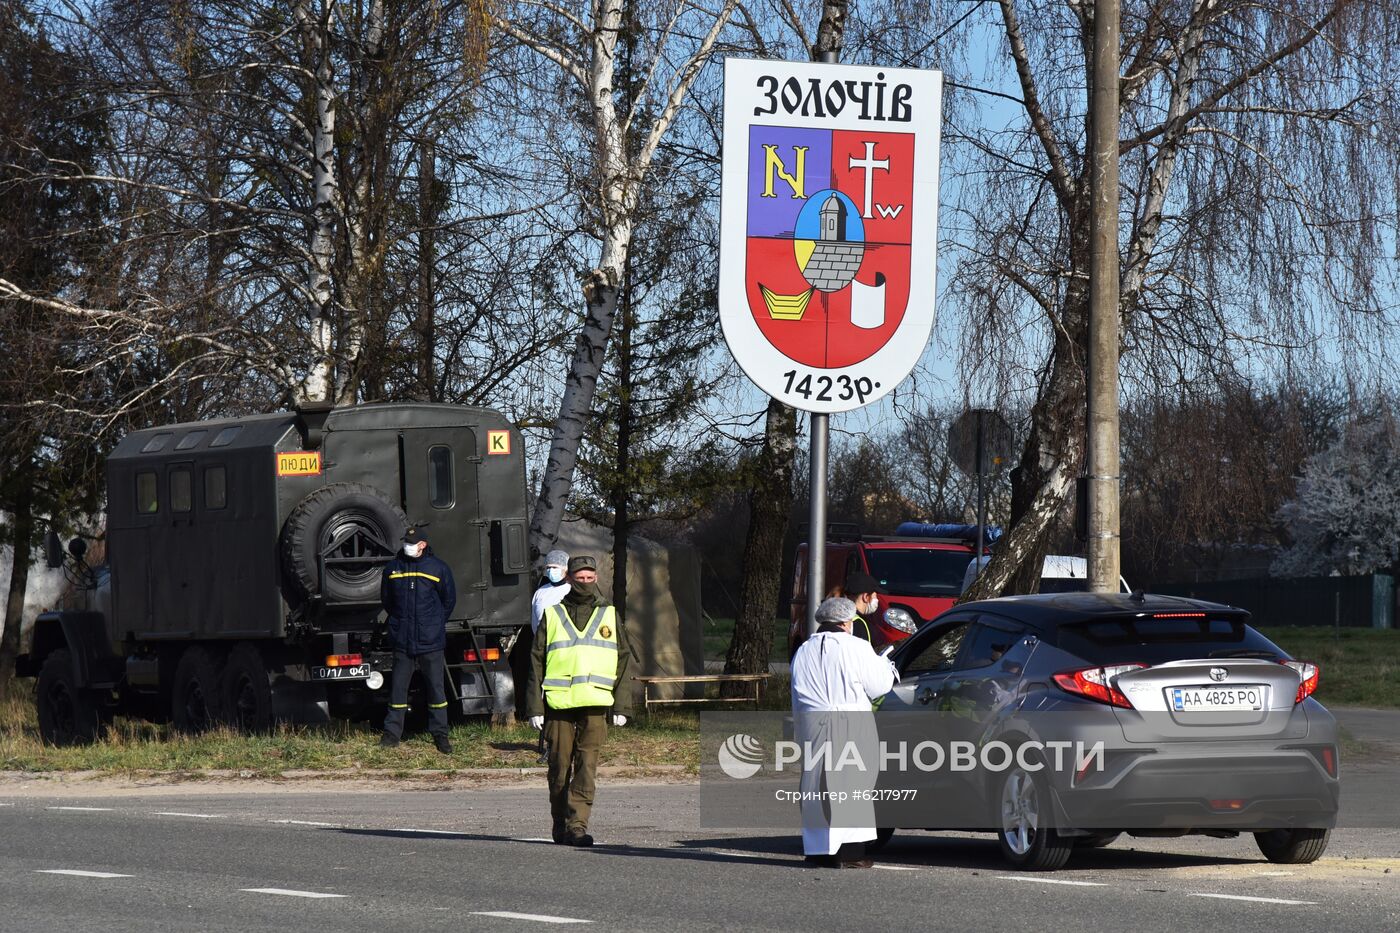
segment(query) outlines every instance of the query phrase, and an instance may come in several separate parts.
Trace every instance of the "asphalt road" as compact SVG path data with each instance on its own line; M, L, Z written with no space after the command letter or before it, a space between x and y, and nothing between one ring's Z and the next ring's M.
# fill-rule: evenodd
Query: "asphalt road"
M547 804L542 786L513 784L449 791L346 790L308 793L279 788L221 793L164 789L55 795L51 784L0 785L0 930L112 931L117 930L528 930L581 921L608 930L988 929L1007 930L1400 930L1400 829L1337 830L1326 858L1311 866L1274 866L1262 860L1251 839L1123 840L1107 849L1078 854L1066 870L1048 876L1007 871L990 837L922 834L896 837L882 855L883 870L839 871L806 867L795 835L700 829L694 784L603 784L593 822L599 846L577 851L548 843ZM1367 779L1393 785L1393 764Z

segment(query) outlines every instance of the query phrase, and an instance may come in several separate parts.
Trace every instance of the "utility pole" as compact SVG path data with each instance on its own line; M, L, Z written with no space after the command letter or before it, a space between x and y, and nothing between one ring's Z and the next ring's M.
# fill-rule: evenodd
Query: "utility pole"
M1120 575L1119 338L1120 264L1118 237L1119 207L1119 125L1120 13L1119 0L1094 0L1094 59L1092 89L1092 219L1087 403L1088 409L1089 513L1088 518L1088 584L1092 592L1118 592Z
M810 492L809 514L806 629L809 637L817 632L816 610L825 593L825 576L827 517L827 486L829 438L829 414L813 412L810 416L809 488ZM849 0L826 0L812 55L818 63L831 64L838 61L844 35L844 23Z

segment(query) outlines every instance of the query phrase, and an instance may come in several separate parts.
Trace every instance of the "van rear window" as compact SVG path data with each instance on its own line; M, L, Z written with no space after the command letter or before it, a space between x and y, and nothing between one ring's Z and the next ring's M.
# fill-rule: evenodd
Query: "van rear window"
M1275 660L1286 658L1287 654L1260 633L1237 618L1143 618L1095 619L1060 625L1056 634L1056 642L1060 648L1089 662L1105 664L1136 661L1152 664L1173 660L1196 658L1257 657Z

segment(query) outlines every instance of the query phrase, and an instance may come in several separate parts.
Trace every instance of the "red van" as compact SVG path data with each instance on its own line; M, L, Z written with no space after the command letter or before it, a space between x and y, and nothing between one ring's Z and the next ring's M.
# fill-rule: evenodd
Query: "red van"
M941 537L912 534L868 537L852 526L833 525L829 530L826 548L825 591L843 584L849 572L864 571L880 582L887 595L881 595L878 612L870 620L873 646L877 649L910 636L919 626L952 607L961 592L964 573L976 550L976 526L971 526L971 536ZM806 638L807 590L807 543L798 544L790 608L789 651L790 657Z

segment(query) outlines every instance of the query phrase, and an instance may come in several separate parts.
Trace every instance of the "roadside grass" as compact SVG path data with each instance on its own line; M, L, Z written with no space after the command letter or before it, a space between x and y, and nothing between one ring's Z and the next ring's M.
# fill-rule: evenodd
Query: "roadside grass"
M706 620L704 627L703 642L704 659L709 660L724 660L727 655L733 635L735 620L731 618L715 618ZM775 616L772 626L772 642L769 658L770 663L775 662L786 663L788 659L787 652L788 620Z
M1317 627L1283 627L1263 626L1260 631L1294 657L1315 662L1321 667L1320 683L1315 696L1324 704L1391 709L1400 708L1400 630L1389 630Z
M363 771L389 772L393 776L411 778L418 771L454 772L466 769L539 767L538 733L526 724L496 726L477 721L452 728L454 751L450 757L437 753L428 734L408 735L397 749L380 749L380 732L373 724L338 722L322 727L283 726L268 735L246 736L225 728L196 736L183 735L166 726L118 717L99 741L89 746L61 748L43 745L38 736L31 681L24 681L0 709L0 771L43 772L88 771L111 774L172 773L198 779L202 772L232 771L243 777L276 777L287 771L323 772L325 777L352 777ZM626 727L611 729L600 757L601 765L632 767L681 766L689 772L698 770L699 742L696 712L664 710L635 716Z
M358 773L375 772L378 777L412 778L421 771L452 773L466 769L511 769L540 767L538 733L526 724L499 725L477 721L453 727L451 735L454 751L450 758L437 752L427 734L408 735L397 749L380 749L377 724L336 722L323 727L282 726L270 734L247 736L223 727L195 737L178 733L168 726L119 717L106 730L101 740L89 746L55 748L39 740L31 681L22 681L0 708L0 770L36 773L80 771L114 775L169 774L196 780L213 772L234 772L240 777L275 778L292 771L315 772L324 777L355 777ZM649 714L639 710L624 728L611 728L600 757L600 765L644 769L681 766L685 773L698 773L700 711L750 709L746 704L699 704L680 707L659 707ZM774 675L766 686L760 709L781 710L788 708L789 682L785 675ZM716 685L710 685L709 696L717 696Z

